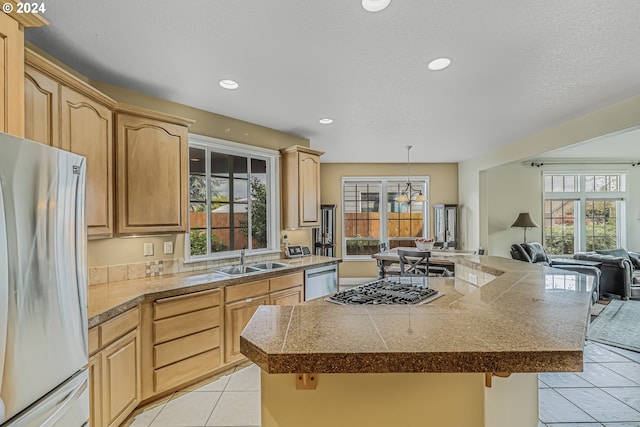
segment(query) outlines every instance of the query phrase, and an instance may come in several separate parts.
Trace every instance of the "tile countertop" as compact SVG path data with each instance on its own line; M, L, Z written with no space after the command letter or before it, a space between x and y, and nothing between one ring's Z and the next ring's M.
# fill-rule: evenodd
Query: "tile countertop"
M222 277L214 269L149 278L122 281L88 286L88 323L89 329L131 308L135 307L138 303L147 299L155 299L179 295L243 283L254 280L260 280L297 272L314 267L339 263L342 259L322 256L308 256L303 258L271 260L289 264L289 267L263 272L250 273L242 275Z
M429 277L429 286L446 294L428 304L413 306L341 306L319 299L295 306L261 306L241 334L241 352L268 373L373 373L396 372L535 372L583 371L583 350L590 305L590 278L568 271L492 256L460 256L455 263L498 276L482 287L477 287L457 278Z

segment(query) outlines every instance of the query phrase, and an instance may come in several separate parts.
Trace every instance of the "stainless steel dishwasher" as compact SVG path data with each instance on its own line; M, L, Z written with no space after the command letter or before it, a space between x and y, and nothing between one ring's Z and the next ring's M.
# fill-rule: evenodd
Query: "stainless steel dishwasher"
M338 284L338 267L335 265L324 266L305 270L305 279L304 283L305 291L305 301L332 294L337 292Z

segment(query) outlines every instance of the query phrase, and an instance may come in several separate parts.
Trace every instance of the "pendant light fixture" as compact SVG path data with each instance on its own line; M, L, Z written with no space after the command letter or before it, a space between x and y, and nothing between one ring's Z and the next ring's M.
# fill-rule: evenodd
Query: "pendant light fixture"
M413 145L408 145L404 147L407 149L407 182L406 187L396 199L397 202L402 203L411 203L415 202L422 203L427 201L427 198L423 194L421 189L416 189L411 185L410 176L410 151Z

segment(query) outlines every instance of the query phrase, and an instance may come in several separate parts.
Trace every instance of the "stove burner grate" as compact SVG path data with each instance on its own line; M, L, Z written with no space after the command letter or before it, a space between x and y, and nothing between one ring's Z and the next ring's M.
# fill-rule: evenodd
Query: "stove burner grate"
M356 304L376 305L393 304L406 304L415 305L427 303L443 295L443 294L425 286L426 279L398 278L391 279L383 279L354 287L337 293L326 298L327 301L345 305Z

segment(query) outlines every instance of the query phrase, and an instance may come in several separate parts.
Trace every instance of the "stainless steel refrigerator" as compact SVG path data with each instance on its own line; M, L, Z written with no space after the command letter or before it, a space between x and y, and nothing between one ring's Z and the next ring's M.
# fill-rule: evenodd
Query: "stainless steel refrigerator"
M87 320L87 284L85 198L85 181L86 161L84 157L36 143L0 133L0 426L56 426L73 427L86 425L89 419Z

